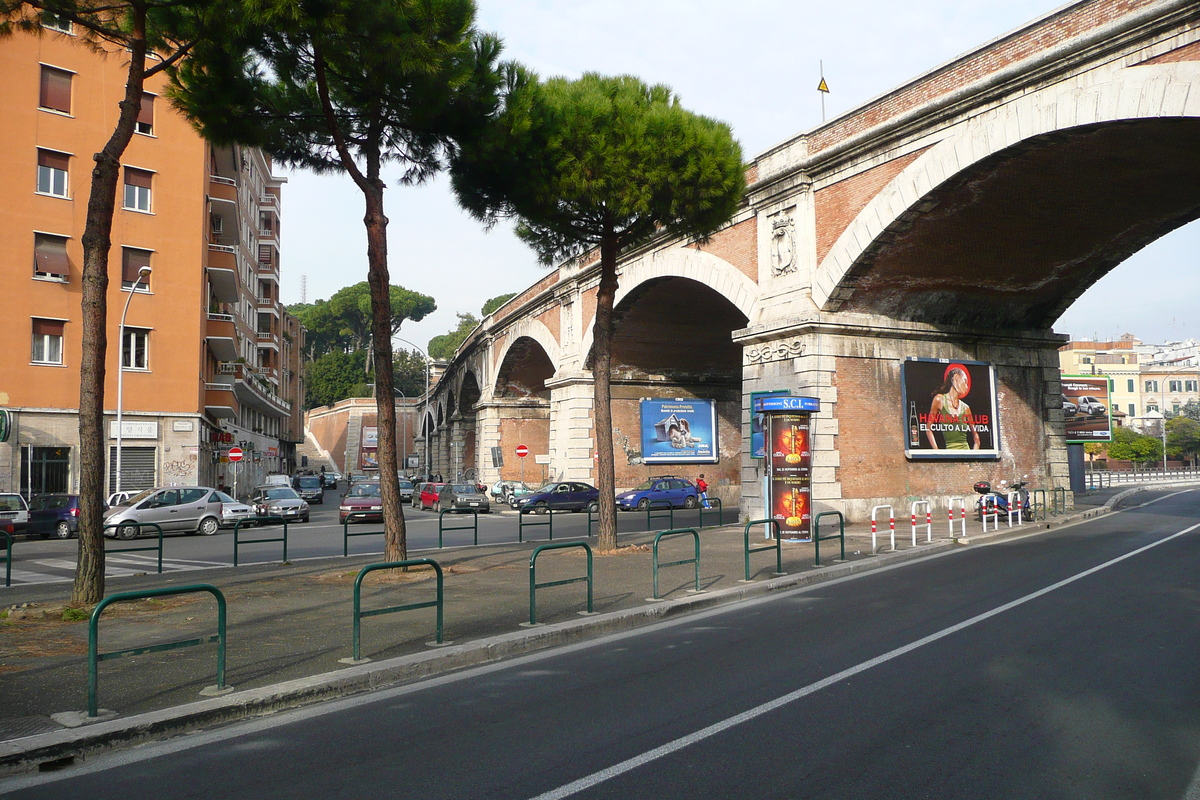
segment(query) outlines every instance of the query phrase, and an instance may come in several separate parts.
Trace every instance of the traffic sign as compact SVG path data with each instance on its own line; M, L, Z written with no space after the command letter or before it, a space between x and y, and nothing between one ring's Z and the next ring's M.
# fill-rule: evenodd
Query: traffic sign
M528 455L529 451L526 445L517 445L515 452L518 457L524 458Z
M228 458L230 462L238 462L242 460L244 454L242 449L237 447L231 447L228 452Z

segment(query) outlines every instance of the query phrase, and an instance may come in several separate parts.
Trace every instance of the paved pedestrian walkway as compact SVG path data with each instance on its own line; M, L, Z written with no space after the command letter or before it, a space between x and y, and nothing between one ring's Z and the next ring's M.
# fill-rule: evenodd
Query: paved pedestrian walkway
M430 607L362 618L360 663L351 663L354 581L360 569L382 558L367 556L215 569L187 573L131 575L107 580L107 594L204 583L219 588L228 606L225 685L235 691L205 700L200 691L217 683L217 647L214 643L101 661L97 671L100 720L86 720L88 689L88 621L62 621L70 584L49 584L0 590L0 603L11 611L0 625L0 774L96 749L161 736L397 683L647 624L674 615L955 548L942 509L930 532L921 524L915 546L908 517L897 521L895 551L886 522L880 524L874 553L870 524L846 527L844 560L839 539L780 545L783 576L779 576L774 547L751 553L747 583L744 527L731 525L700 530L700 567L680 562L693 558L696 546L692 535L667 536L659 542L658 600L654 592L653 533L622 535L619 550L593 557L593 614L586 616L588 589L585 581L547 586L536 590L536 627L530 625L531 556L545 541L408 553L410 558L434 558L444 572L444 643L435 647L436 611ZM98 622L100 653L191 639L207 639L217 631L217 603L210 594L198 593L111 604ZM374 571L363 579L362 611L434 601L437 587L432 571ZM553 584L587 576L587 558L582 546L542 551L537 557L536 582ZM1113 492L1082 499L1074 513L1012 529L1000 522L1000 536L1104 513ZM750 548L770 547L761 524L750 531ZM979 540L979 521L967 519L968 539ZM825 518L821 535L834 536L837 520Z

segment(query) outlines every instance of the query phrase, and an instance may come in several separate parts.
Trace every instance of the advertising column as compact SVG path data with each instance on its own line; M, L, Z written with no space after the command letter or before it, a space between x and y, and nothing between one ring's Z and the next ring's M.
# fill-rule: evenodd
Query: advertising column
M754 410L766 415L765 436L769 492L767 500L768 516L779 524L781 538L796 541L811 541L812 513L811 491L812 473L812 431L811 412L819 410L818 398L777 396L756 399Z

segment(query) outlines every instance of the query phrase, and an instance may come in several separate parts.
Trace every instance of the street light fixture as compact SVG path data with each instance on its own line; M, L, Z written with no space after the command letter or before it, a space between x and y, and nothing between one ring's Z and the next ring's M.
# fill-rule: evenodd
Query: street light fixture
M418 352L425 358L426 374L425 400L426 406L425 411L422 412L422 423L425 433L425 468L424 473L427 478L431 471L430 432L425 417L427 416L430 390L430 359L427 353L423 349L406 339L398 337L392 337L397 341L407 344Z
M125 341L125 329L126 317L132 297L137 293L139 285L151 275L152 269L147 265L140 268L136 279L125 302L119 326L118 368L117 389L116 420L117 424L115 478L113 492L120 492L122 488L123 411L123 384Z

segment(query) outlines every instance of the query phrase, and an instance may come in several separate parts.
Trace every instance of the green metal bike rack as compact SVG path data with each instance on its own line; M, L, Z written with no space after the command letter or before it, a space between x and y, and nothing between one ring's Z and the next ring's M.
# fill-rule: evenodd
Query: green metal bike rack
M688 564L694 564L694 593L700 593L700 541L698 531L692 528L659 531L653 540L652 555L653 589L653 600L659 600L659 568ZM659 541L664 537L690 534L694 540L694 558L661 563L659 563L658 556Z
M779 576L786 575L782 570L781 533L778 521L771 519L749 520L744 527L744 582L750 582L750 553L772 550L776 550L777 567L774 575ZM774 528L773 544L755 548L750 548L750 527L759 524L769 524Z
M813 539L815 551L815 565L820 567L820 541L839 539L841 547L841 560L845 562L845 523L843 513L836 511L828 511L817 514L813 524ZM839 533L826 536L820 536L820 522L822 517L836 516L839 523Z
M15 538L12 533L5 531L0 531L6 539L6 572L5 587L11 587L12 555Z
M668 528L673 528L673 514L674 508L669 500L652 500L647 502L646 509L646 520L647 530L653 529L652 519L668 519ZM655 507L662 508L664 507L668 510L666 515L661 513L653 514Z
M535 512L531 508L527 511L523 508L518 510L518 539L519 543L523 543L523 532L526 527L537 527L548 526L549 530L549 540L553 542L553 527L554 509L547 507L545 516L548 518L543 522L525 522L526 516L534 516ZM536 516L542 516L540 513Z
M587 613L593 613L593 556L591 548L584 542L560 542L542 545L536 548L531 555L530 562L530 583L529 626L536 626L536 589L562 585L587 581ZM547 550L562 549L580 547L584 549L587 555L587 576L540 583L536 583L536 562L540 553Z
M143 527L151 527L157 530L157 545L138 547L128 547L114 548L105 546L105 555L112 553L150 551L156 550L158 554L157 572L162 574L163 550L163 529L156 523L128 522L113 524L105 524L101 530L117 529L129 527L137 527L139 536Z
M443 546L443 531L473 530L473 544L478 546L478 512L472 509L470 512L473 518L473 523L469 526L466 525L446 527L444 524L444 518L447 513L458 513L449 509L445 509L439 512L438 523L438 547L440 550Z
M234 533L234 566L239 566L239 547L243 544L260 544L282 542L283 546L283 562L287 562L288 522L286 518L277 516L256 516L241 519L235 524ZM283 533L282 537L255 539L240 542L240 527L246 522L254 522L260 525L265 522L283 522Z
M216 690L225 692L226 616L226 601L224 595L215 587L206 583L141 591L124 592L111 595L103 599L92 612L89 623L89 656L88 717L95 718L98 714L97 702L98 682L98 662L125 656L164 651L214 642L218 642ZM216 599L218 606L218 631L216 635L102 653L98 653L98 622L103 611L113 603L157 597L204 592L211 593Z
M437 562L431 559L422 558L393 562L384 562L367 565L360 570L355 580L353 594L353 660L360 663L361 618L423 608L436 607L436 643L443 644L444 580L443 570ZM364 611L361 610L361 585L366 575L372 571L405 567L424 565L432 567L436 574L436 600Z
M598 504L594 509L588 506L584 509L587 519L587 534L586 538L592 538L592 527L594 522L598 528L599 518L599 507Z
M1058 516L1066 513L1066 489L1063 487L1054 487L1052 490L1052 497L1051 516Z
M716 507L717 521L716 525L718 526L722 524L723 507L722 502L719 498L708 498L706 502L702 500L699 509L699 528L705 527L704 520L704 514L706 509L704 503L710 503L708 509L711 513L713 503Z
M348 558L348 541L350 537L381 535L386 536L386 530L365 531L352 533L349 530L349 524L353 518L367 516L367 513L361 513L351 512L343 523L343 556Z

